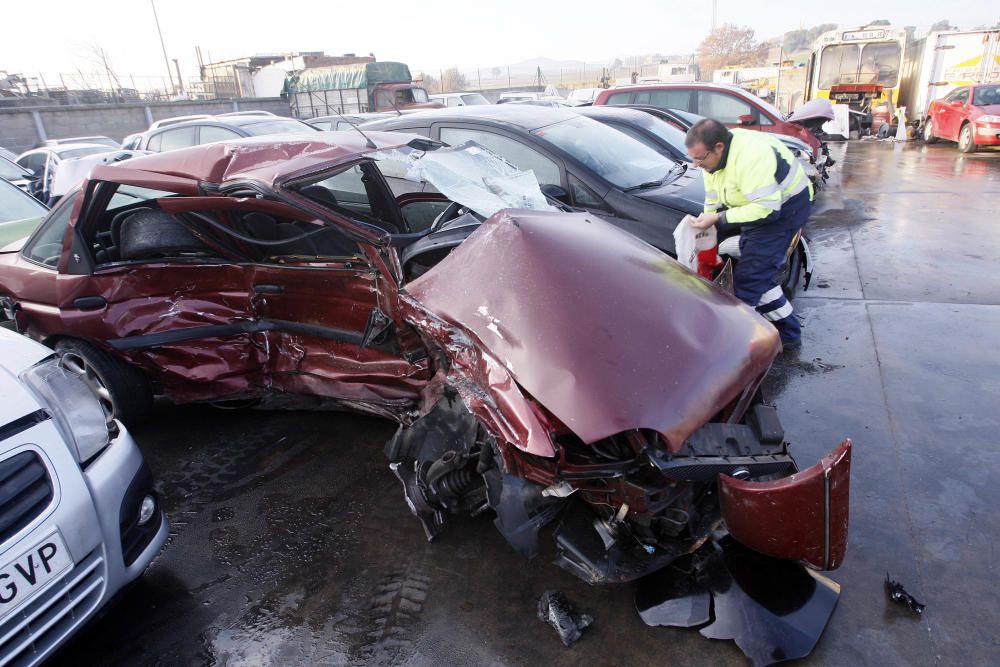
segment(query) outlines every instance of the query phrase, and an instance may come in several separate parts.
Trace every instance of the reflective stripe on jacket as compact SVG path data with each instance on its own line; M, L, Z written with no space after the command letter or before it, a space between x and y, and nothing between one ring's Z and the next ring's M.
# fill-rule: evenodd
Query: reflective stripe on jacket
M813 196L812 186L802 166L785 145L767 133L748 130L732 129L733 137L727 150L725 166L712 173L703 171L706 196L704 210L708 212L724 210L724 222L732 224L765 222L778 218L783 203L808 188L810 201Z

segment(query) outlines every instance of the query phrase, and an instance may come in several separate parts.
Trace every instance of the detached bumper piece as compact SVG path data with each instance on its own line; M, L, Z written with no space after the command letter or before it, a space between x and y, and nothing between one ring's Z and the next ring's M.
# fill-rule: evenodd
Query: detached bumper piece
M848 533L851 440L847 439L811 468L782 479L760 482L744 481L724 475L719 476L720 502L724 521L730 534L743 544L763 554L784 559L800 561L816 569L831 570L840 566L846 553Z
M700 633L709 639L732 639L756 667L801 658L810 654L826 626L839 598L840 588L838 584L794 562L764 556L742 545L729 535L707 544L698 551L639 581L635 597L637 609L645 622L650 626L701 627Z

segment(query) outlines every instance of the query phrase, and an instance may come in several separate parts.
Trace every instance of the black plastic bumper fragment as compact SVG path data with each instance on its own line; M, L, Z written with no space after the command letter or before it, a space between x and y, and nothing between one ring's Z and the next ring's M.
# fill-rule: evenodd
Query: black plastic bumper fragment
M705 425L690 436L680 451L673 455L661 448L650 448L646 450L649 461L665 475L672 479L688 481L713 481L719 473L745 478L755 478L767 475L789 475L797 470L793 459L782 441L783 433L779 424L764 410L758 415L752 412L759 421L752 425L711 422Z

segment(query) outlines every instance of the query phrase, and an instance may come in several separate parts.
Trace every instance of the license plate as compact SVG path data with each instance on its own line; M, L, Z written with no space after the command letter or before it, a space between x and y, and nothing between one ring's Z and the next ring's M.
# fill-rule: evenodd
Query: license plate
M38 592L45 588L48 583L60 576L72 567L73 563L60 534L56 531L27 549L21 551L20 555L6 562L0 569L0 619L4 619L33 597Z

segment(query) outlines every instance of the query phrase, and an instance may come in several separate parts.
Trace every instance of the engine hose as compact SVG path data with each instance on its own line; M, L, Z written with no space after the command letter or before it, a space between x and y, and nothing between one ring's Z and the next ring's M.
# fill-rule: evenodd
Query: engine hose
M464 469L459 469L448 473L440 478L436 483L436 491L439 496L455 498L462 496L471 488L477 476L471 471Z

